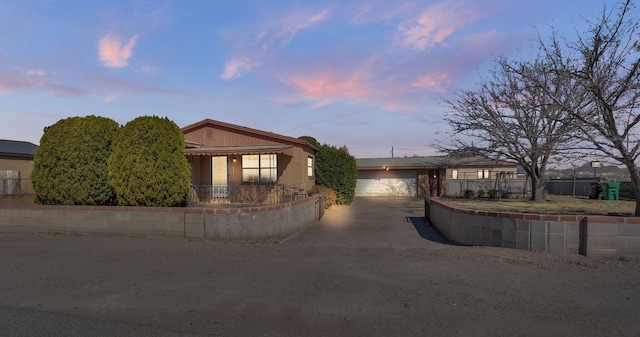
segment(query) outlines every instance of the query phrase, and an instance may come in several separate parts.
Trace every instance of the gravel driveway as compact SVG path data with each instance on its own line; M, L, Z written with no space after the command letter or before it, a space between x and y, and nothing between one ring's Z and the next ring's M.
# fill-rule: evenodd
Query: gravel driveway
M448 245L421 220L423 200L397 198L359 198L349 207L336 207L326 212L322 221L314 223L287 239L267 242L239 243L209 242L156 238L136 238L39 234L0 234L0 331L7 336L626 336L640 336L640 261L636 258L589 258L577 255L562 256L486 247L465 247Z

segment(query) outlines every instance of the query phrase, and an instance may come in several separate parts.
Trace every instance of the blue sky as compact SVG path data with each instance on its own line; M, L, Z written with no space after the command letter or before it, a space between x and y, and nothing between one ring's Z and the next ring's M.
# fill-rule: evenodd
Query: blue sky
M436 155L431 145L448 126L441 121L445 110L440 101L459 89L470 89L489 70L496 55L518 58L526 57L536 35L548 36L550 24L571 39L584 30L584 19L600 15L605 2L589 0L379 1L237 1L153 0L110 1L0 0L0 139L24 140L38 144L44 128L66 117L96 115L112 118L121 124L143 115L166 116L182 127L208 118L295 137L306 135L333 146L346 145L356 157L389 157L393 145L395 156Z

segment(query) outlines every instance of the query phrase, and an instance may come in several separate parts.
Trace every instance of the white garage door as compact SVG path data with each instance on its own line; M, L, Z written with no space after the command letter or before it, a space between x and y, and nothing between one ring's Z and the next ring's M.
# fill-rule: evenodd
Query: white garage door
M355 196L396 196L417 197L417 173L415 170L391 171L377 170L375 171L362 171L358 172L357 184L355 191Z

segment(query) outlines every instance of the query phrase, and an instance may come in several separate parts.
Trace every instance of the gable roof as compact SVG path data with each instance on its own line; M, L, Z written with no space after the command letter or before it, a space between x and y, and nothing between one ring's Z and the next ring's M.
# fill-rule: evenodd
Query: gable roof
M396 169L417 169L438 168L443 166L444 160L445 157L440 157L435 156L431 157L417 157L395 158L364 158L356 159L358 169L363 170L374 170L383 168Z
M182 132L186 134L187 133L200 128L208 126L212 126L222 128L241 133L244 133L266 138L272 139L277 141L306 146L316 151L319 149L306 141L296 138L273 133L232 124L209 119L205 119L201 121L181 128Z
M358 170L375 170L383 168L387 169L404 170L429 169L459 167L512 167L517 165L510 163L482 157L458 157L436 156L427 156L425 157L386 158L366 158L356 159Z
M33 158L38 148L38 146L32 143L24 141L6 140L0 140L0 155L16 157Z

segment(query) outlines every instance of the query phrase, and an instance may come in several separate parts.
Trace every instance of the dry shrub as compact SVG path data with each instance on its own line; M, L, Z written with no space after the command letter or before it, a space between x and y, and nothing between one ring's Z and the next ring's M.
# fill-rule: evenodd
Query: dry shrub
M231 197L231 201L234 203L245 204L264 204L267 200L271 199L272 186L256 185L243 185L238 187Z
M337 197L335 191L327 187L316 185L312 188L312 193L315 194L322 194L324 197L324 205L325 209L327 209L334 205L336 205L337 201Z

